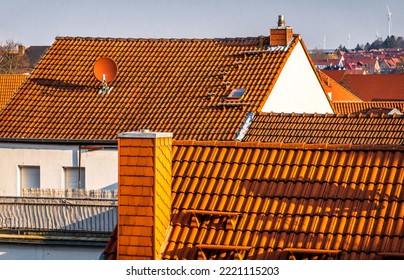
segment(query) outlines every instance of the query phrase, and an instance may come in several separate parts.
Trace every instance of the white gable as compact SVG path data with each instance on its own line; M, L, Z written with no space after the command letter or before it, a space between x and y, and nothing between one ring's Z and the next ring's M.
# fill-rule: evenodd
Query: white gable
M314 71L308 59L301 43L299 42L295 47L281 72L279 77L264 106L261 112L293 113L333 113L332 108Z

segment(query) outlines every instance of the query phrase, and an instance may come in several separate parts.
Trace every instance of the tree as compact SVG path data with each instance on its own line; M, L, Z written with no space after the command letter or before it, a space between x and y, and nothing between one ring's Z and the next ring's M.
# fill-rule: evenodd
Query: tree
M383 48L393 48L397 47L397 42L394 35L390 36L388 36L385 40L382 45Z
M348 52L348 50L344 45L343 47L340 43L340 46L338 48L339 50L344 52Z
M24 47L18 42L11 40L7 40L5 44L0 45L0 74L18 74L23 73L28 71L29 65L27 57L25 54Z
M397 38L397 47L402 48L404 48L404 41L403 36L402 38L401 36Z
M383 48L383 40L380 38L379 38L373 42L370 46L369 50L375 49L379 49Z
M317 47L312 51L311 56L314 59L319 59L317 60L326 59L327 57L327 55L323 50L319 49Z
M359 42L355 48L356 53L357 52L363 50L363 47L359 45Z

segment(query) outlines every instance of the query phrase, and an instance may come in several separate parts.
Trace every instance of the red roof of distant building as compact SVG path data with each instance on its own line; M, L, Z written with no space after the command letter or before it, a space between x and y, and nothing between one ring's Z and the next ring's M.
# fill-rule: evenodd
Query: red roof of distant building
M390 100L404 100L404 75L400 74L392 75L385 74L365 75L355 75L347 74L343 76L341 84L346 88L355 94L360 98L365 101Z

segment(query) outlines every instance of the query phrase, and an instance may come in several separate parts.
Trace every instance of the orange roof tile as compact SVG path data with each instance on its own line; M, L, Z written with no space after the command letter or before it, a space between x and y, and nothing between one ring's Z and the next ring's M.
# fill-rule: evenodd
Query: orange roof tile
M197 142L173 141L173 177L172 190L173 194L171 226L163 259L233 259L237 257L245 259L283 259L305 257L348 259L377 259L387 255L404 253L404 145L383 146L337 145L298 145L294 147L285 144L228 142L218 147L216 142L205 142L201 145ZM113 249L113 239L108 247Z
M27 78L29 76L25 74L0 74L0 111L4 108L9 101L16 92Z
M330 93L331 93L331 100L335 102L336 101L344 101L361 102L362 100L358 97L348 90L346 89L333 79L322 71L318 71L320 75L325 92Z
M397 109L404 114L404 101L370 101L368 102L333 102L333 106L336 114L353 114L366 113L373 109L387 109L385 108L393 109Z
M155 131L172 131L175 139L204 139L232 140L248 112L255 111L262 106L273 85L273 81L286 61L290 53L299 40L299 35L295 37L289 48L285 49L259 51L259 37L227 39L123 39L101 38L74 38L68 37L58 38L36 66L30 77L3 113L0 122L0 138L26 138L114 140L119 132L139 130L145 128ZM115 80L108 84L114 89L109 94L99 94L100 84L93 75L93 66L96 60L105 56L112 58L118 66L118 74ZM224 99L233 88L246 88L247 92L240 103ZM268 37L264 42L264 47L268 46Z
M346 74L340 83L346 88L352 92L360 98L365 101L395 101L399 100L404 101L404 74L382 74L362 75Z
M328 76L334 80L339 83L342 81L344 74L345 76L346 70L326 70L324 69L320 71Z
M377 115L371 114L367 115L363 114L359 115L324 115L302 114L288 114L260 113L255 115L253 121L248 130L245 136L242 140L247 141L297 143L321 143L340 144L371 145L376 144L381 145L400 144L404 144L404 115Z

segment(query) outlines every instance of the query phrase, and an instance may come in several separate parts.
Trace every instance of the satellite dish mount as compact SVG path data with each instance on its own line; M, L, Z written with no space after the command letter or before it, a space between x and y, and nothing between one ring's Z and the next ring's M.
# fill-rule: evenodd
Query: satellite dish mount
M103 76L100 90L99 91L100 95L101 93L103 94L110 93L112 91L113 87L109 87L107 81L106 83L105 74L103 74Z
M94 74L97 80L101 82L101 88L99 89L99 93L102 94L107 94L111 92L113 88L113 87L108 86L108 83L113 81L116 77L118 70L117 66L115 62L115 61L110 58L106 57L102 57L95 62L94 67Z

